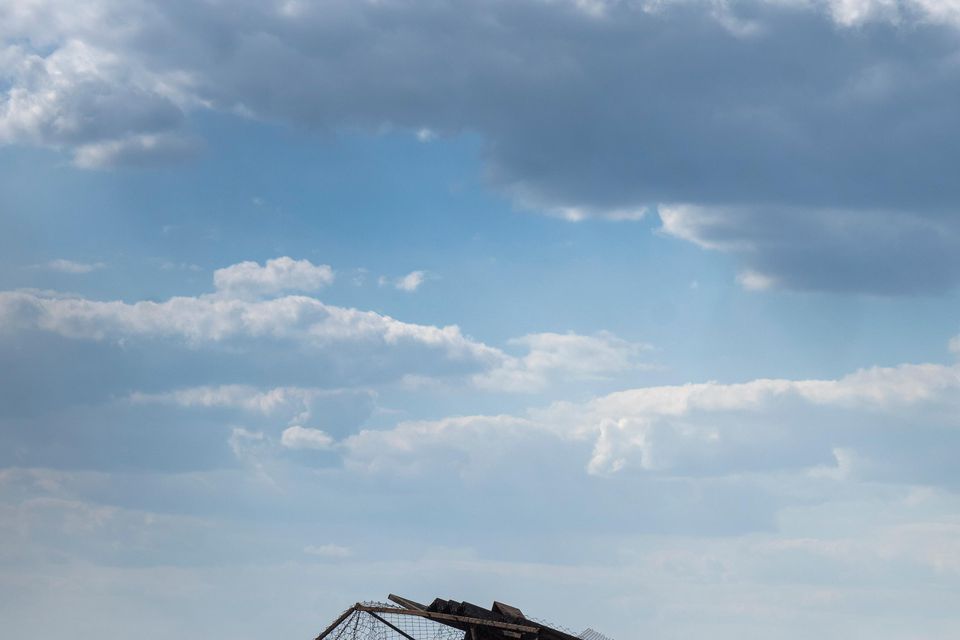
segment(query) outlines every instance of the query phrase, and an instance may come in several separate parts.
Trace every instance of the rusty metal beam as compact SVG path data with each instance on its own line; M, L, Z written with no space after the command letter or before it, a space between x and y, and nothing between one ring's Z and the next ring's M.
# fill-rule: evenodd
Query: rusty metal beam
M374 612L367 612L368 614L404 637L408 640L418 640L412 636L398 627L394 625Z
M427 610L426 606L406 598L393 594L389 594L388 599L406 609Z
M314 639L317 640L322 640L327 636L353 613L357 610L359 603L347 610Z

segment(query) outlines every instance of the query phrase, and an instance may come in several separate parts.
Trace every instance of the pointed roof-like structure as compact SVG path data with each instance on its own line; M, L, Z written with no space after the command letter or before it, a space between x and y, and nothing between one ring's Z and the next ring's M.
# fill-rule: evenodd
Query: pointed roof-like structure
M582 640L599 636L590 630L579 636L527 617L516 607L495 601L489 609L469 603L437 598L429 605L391 594L388 603L366 602L352 605L314 640Z

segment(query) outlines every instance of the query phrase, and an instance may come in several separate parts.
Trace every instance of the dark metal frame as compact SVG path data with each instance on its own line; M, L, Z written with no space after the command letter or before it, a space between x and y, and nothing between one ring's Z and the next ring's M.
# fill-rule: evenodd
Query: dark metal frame
M397 605L357 603L347 610L314 639L323 640L356 613L366 613L407 640L419 640L382 617L382 614L413 616L427 619L454 629L464 631L465 640L475 640L507 638L513 640L580 640L575 636L526 618L516 609L496 602L492 611L469 605L481 615L489 614L489 617L478 617L471 615L461 615L437 611L411 600L391 594L388 598ZM498 607L502 610L510 611L512 615L508 618L516 621L509 622L504 620L505 616L498 613Z

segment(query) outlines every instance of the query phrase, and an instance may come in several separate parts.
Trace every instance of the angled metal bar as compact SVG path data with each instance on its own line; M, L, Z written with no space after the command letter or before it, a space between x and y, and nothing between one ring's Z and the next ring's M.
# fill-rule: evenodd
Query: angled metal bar
M371 616L396 632L409 640L418 640L409 634L380 616L376 613L372 612L366 612Z
M327 636L338 626L349 617L352 613L356 611L359 604L356 604L347 610L314 639L317 640L322 640Z
M388 599L404 608L418 610L427 610L426 606L406 598L393 594L389 594Z

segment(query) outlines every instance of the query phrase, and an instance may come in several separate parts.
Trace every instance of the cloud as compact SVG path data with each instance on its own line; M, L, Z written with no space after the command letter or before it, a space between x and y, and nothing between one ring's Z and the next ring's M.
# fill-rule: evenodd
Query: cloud
M281 444L288 446L299 438L309 436L307 425L322 427L323 438L339 437L353 432L371 416L376 408L377 392L364 388L332 389L293 387L278 387L262 389L249 385L227 385L191 387L158 393L135 392L128 397L132 405L162 405L178 407L190 415L199 410L206 411L222 420L238 419L247 424L259 424L262 428L276 430L278 424L286 424L297 429L281 437Z
M235 294L243 293L252 294L274 294L286 291L301 291L310 292L319 290L331 284L334 280L334 274L330 265L315 265L306 259L298 260L286 256L267 260L263 266L253 261L246 261L216 270L214 274L214 285L218 290Z
M904 365L893 368L864 369L836 380L788 380L762 379L740 384L711 383L637 389L609 394L578 408L561 403L541 413L541 420L567 425L569 435L593 439L594 446L588 468L595 473L617 472L630 465L651 471L688 469L711 473L784 466L812 465L823 459L834 460L834 448L865 444L871 438L892 448L881 455L893 455L897 433L928 410L935 415L956 404L955 395L960 386L960 369L939 365Z
M760 290L778 287L800 290L823 290L846 293L859 292L887 295L941 293L954 287L960 277L960 228L950 217L925 217L893 211L869 211L809 208L757 207L717 207L683 204L660 206L659 212L664 233L696 244L706 249L732 254L746 266L737 280L746 289Z
M321 545L309 545L303 548L305 554L329 558L347 558L353 555L352 551L349 547L333 544L325 544Z
M423 143L427 143L432 141L436 138L437 134L433 131L428 128L421 128L416 131L416 136L417 140Z
M475 384L481 388L508 391L537 391L546 387L552 382L567 381L602 380L643 366L638 357L650 347L646 345L628 342L607 332L601 332L593 336L570 333L546 333L532 334L511 340L509 344L524 347L527 351L526 355L506 358L501 365L474 377Z
M263 299L237 298L219 293L141 301L97 300L51 292L21 290L0 292L0 353L12 372L0 387L0 398L9 412L44 413L74 402L90 403L142 392L141 401L156 400L158 395L173 394L178 402L206 402L227 409L229 402L270 405L274 401L290 409L302 403L310 414L321 404L341 404L351 416L371 402L363 398L336 400L292 388L363 389L396 382L411 374L462 385L474 374L499 365L507 356L499 349L466 336L459 327L409 323L371 311L329 305L311 296L287 296ZM241 398L250 386L256 387L248 398Z
M315 287L328 279L328 268L295 262L290 269L277 269L269 260L266 266L246 264L218 271L221 291L157 300L101 300L49 291L27 290L0 291L0 354L11 372L0 385L0 400L11 415L35 415L58 410L77 402L90 403L128 397L136 404L152 403L223 410L270 412L304 426L321 426L305 422L317 415L324 429L342 430L361 422L372 410L371 388L415 375L464 385L471 375L500 364L507 356L499 349L465 335L459 327L409 323L379 313L331 305L308 295L262 294L265 290L292 286ZM323 418L326 411L344 417L344 424Z
M523 416L472 416L422 422L406 422L389 431L363 431L343 443L349 465L384 473L425 473L434 468L453 468L470 473L484 464L489 466L531 446L561 446L562 442L587 444L583 462L591 474L608 475L627 471L670 476L725 476L749 473L808 470L821 477L845 475L952 484L960 483L945 457L937 454L947 441L960 443L960 423L957 419L960 394L960 369L955 366L927 364L861 370L835 380L760 379L738 384L708 383L640 388L613 393L582 403L559 402Z
M174 338L196 346L239 339L292 340L316 348L340 342L372 343L386 347L416 345L443 353L455 360L479 361L499 358L499 351L465 337L457 326L438 327L405 323L373 312L333 306L309 297L291 296L255 301L210 295L194 297L175 297L162 302L142 301L131 303L119 301L99 301L50 293L24 291L0 292L0 315L7 330L39 329L69 338L95 340L134 338Z
M776 279L768 275L749 270L740 273L737 277L737 281L744 289L752 291L763 291L773 288L777 283Z
M237 459L248 462L252 462L258 466L258 459L261 452L268 449L270 444L266 436L263 432L249 430L242 427L236 427L232 429L228 442L231 450Z
M211 111L328 130L429 132L443 138L469 131L481 136L488 181L522 205L575 220L587 217L639 218L650 207L685 203L711 213L715 223L689 236L700 244L735 251L746 271L767 276L776 287L894 294L944 291L960 282L956 203L960 189L950 169L957 164L960 136L951 99L960 83L955 60L958 12L952 4L929 0L875 1L622 2L466 0L447 5L410 2L242 3L229 12L216 3L183 7L165 2L98 0L79 10L58 0L3 7L0 34L9 43L0 60L6 90L0 104L0 140L66 149L82 165L95 166L187 152L191 115Z
M335 399L360 399L368 402L375 396L374 392L363 389L334 389L291 387L277 387L264 390L248 385L226 385L192 387L154 394L137 392L130 396L131 401L138 404L171 404L186 408L230 408L259 413L269 416L281 413L290 413L302 416L308 415L316 404Z
M564 530L551 539L537 538L538 553L530 550L528 540L506 535L486 545L461 539L444 546L433 530L416 536L391 526L389 535L371 536L363 526L350 531L315 531L278 534L266 524L170 515L158 510L119 509L104 521L105 527L69 530L74 516L95 522L97 505L76 501L36 500L36 496L1 507L9 547L20 557L33 559L29 570L8 566L10 601L19 604L5 620L19 636L38 629L45 637L76 633L86 636L116 637L134 635L141 626L152 630L146 637L215 638L276 632L291 635L334 619L343 607L342 592L363 593L373 584L405 582L413 593L429 593L445 580L491 593L508 581L526 610L578 628L603 620L602 630L615 638L710 635L721 640L741 639L761 627L767 636L785 640L863 632L887 640L919 635L930 640L952 639L957 619L952 598L957 579L956 500L941 494L931 498L937 514L917 513L895 494L882 497L866 493L824 507L813 505L790 512L779 530L739 536L576 535ZM237 602L256 602L263 616L235 616ZM366 544L388 557L357 557ZM573 606L562 597L579 586L583 594ZM304 555L346 562L304 562ZM166 614L170 608L183 612L190 622ZM169 603L163 610L150 605L159 599ZM277 584L285 585L284 597L277 597ZM211 616L217 623L196 623ZM511 552L515 544L526 553Z
M409 323L375 312L331 305L311 296L262 293L273 288L321 286L329 268L280 260L264 264L246 263L217 270L218 292L156 300L102 300L50 291L28 290L0 291L0 355L12 373L0 385L0 400L12 415L37 415L82 403L126 398L133 404L159 404L175 407L251 413L282 418L285 423L322 428L337 435L369 417L378 386L419 380L449 388L517 393L542 392L552 385L609 380L612 376L641 367L640 354L644 347L609 334L532 334L511 342L510 353L466 335L459 327Z
M422 271L413 271L406 275L399 278L395 283L396 288L403 291L412 292L418 290L425 280L426 272Z
M539 435L532 429L533 425L529 420L519 417L501 415L497 416L461 416L432 421L406 421L389 430L364 430L348 438L343 444L348 468L389 475L420 475L440 468L462 474L469 473L485 475L498 463L496 452L518 451L518 444L526 434L534 447Z
M333 444L333 439L328 434L321 430L303 427L298 425L294 425L286 429L282 432L281 441L282 446L291 449L301 449L324 450L330 449Z
M90 169L131 166L148 166L170 163L197 155L202 145L197 139L184 136L168 134L164 135L140 134L102 142L90 143L77 147L74 156L74 164L80 167Z
M105 268L105 264L101 262L91 263L85 263L62 259L55 259L43 265L38 265L38 268L42 268L63 273L74 274L84 274Z
M131 62L127 52L100 47L81 38L70 37L60 42L47 55L16 45L8 46L0 56L0 74L10 83L5 98L0 105L0 141L8 143L30 143L49 147L73 149L76 165L89 168L186 157L196 150L198 144L179 131L185 117L175 72L167 74L150 71ZM26 36L5 29L7 37Z
M417 291L430 275L425 271L417 270L393 279L386 276L380 276L378 279L379 286L392 286L398 290L408 292L413 292Z

